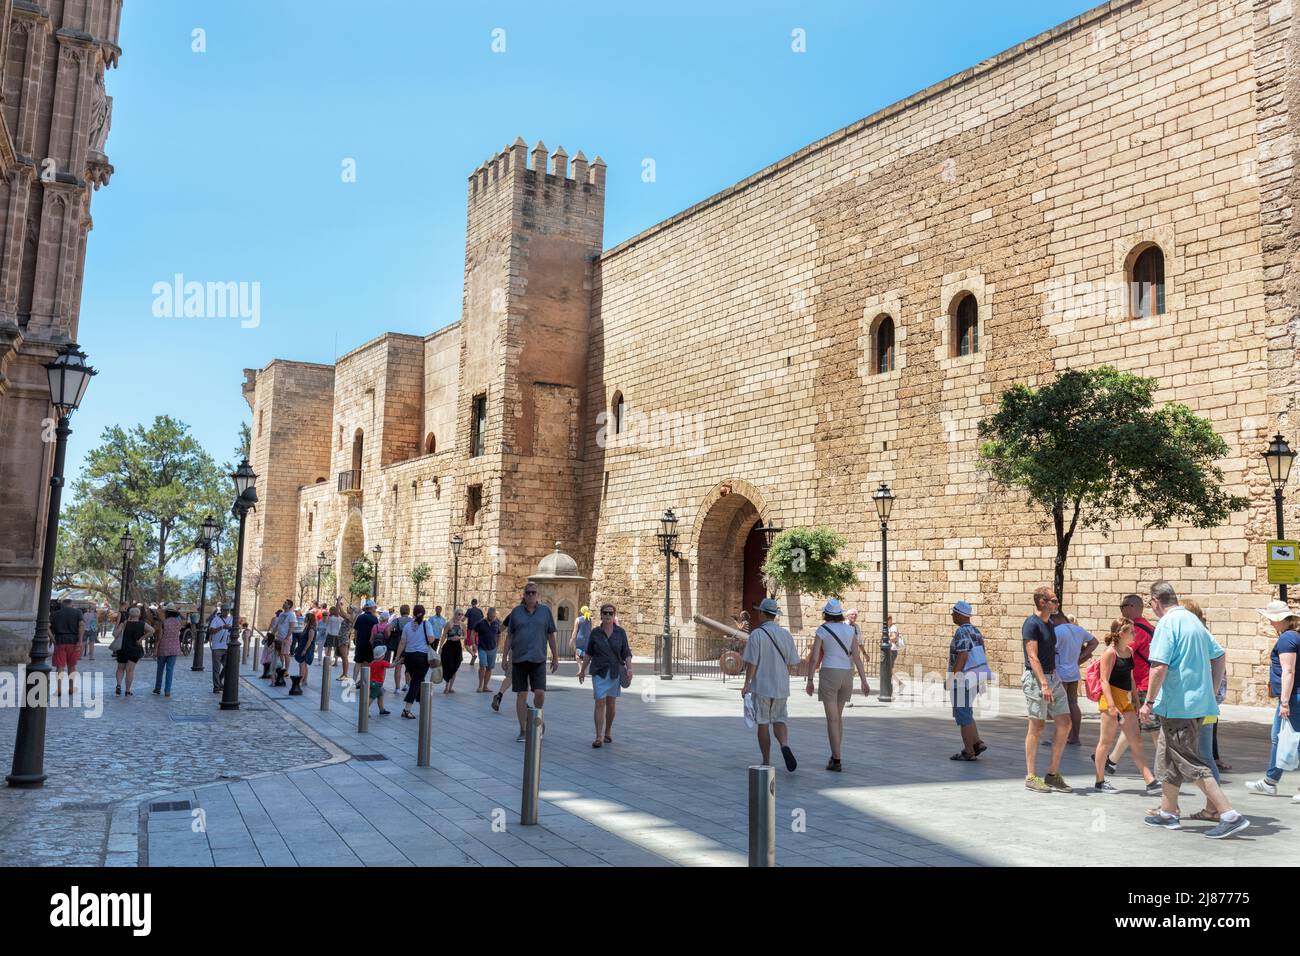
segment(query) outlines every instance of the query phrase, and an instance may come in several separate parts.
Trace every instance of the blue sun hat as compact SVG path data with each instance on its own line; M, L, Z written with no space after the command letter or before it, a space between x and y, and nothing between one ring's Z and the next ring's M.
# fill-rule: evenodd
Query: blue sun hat
M844 610L841 601L837 598L830 598L822 608L824 614L835 616L843 616Z
M972 606L965 600L958 600L952 607L952 611L962 616L971 617L973 613Z
M780 616L782 612L775 599L770 597L765 597L759 604L755 605L755 609L774 616Z

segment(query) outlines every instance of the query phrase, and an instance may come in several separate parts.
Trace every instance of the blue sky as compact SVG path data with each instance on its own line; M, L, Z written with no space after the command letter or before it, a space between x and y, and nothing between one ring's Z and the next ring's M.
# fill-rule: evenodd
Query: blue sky
M839 128L1091 8L1090 0L1010 0L837 3L720 2L452 4L407 0L359 5L349 0L135 0L123 5L121 66L107 78L115 108L107 151L117 170L110 185L94 194L79 338L100 373L74 420L68 462L73 473L106 425L135 425L167 412L186 422L219 462L229 457L248 409L241 395L242 370L280 357L325 362L383 331L425 334L458 319L461 307L467 175L517 135L608 163L605 239L607 248ZM154 317L154 285L179 273L187 280L260 284L260 325L244 329L238 319ZM794 29L806 31L806 53L791 52ZM655 160L656 182L642 182L642 160ZM356 182L343 183L343 162L355 159ZM505 30L505 52L492 52L493 30ZM193 52L195 29L203 29L206 52Z

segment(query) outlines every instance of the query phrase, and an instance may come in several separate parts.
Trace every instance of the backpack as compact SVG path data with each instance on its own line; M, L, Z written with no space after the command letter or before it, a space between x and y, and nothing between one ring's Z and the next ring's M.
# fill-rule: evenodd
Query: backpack
M1103 694L1101 668L1101 658L1094 658L1088 664L1085 675L1085 683L1087 696L1089 700L1096 702L1100 700Z

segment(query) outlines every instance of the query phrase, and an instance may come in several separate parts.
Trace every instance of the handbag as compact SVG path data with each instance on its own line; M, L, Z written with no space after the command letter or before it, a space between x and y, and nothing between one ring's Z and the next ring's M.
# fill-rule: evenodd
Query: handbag
M614 650L609 637L604 635L602 630L602 635L605 639L610 652L611 657L615 659L619 674L619 679L620 687L625 689L631 686L633 679L633 675L630 666L624 664ZM595 631L593 628L593 635Z
M116 653L120 651L123 643L123 633L125 625L123 623L115 632L115 636L109 648L111 653Z
M441 684L444 680L443 669L440 656L432 653L429 668L426 676L426 680L433 684ZM429 631L431 624L427 621L422 622L425 632L426 639L430 636Z
M1277 745L1277 765L1278 769L1293 771L1300 768L1300 732L1295 729L1290 719L1284 718L1280 722Z

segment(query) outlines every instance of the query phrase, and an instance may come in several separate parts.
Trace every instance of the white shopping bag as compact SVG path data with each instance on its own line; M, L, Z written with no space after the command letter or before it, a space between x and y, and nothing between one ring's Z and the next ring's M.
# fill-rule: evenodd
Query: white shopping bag
M1288 718L1282 718L1280 724L1277 749L1277 765L1279 769L1293 771L1300 768L1300 732L1293 729L1291 722Z
M743 695L743 713L746 724L749 729L753 729L757 726L755 701L752 693L747 693Z

